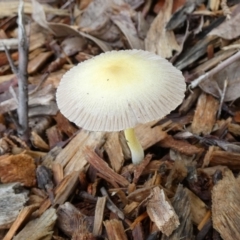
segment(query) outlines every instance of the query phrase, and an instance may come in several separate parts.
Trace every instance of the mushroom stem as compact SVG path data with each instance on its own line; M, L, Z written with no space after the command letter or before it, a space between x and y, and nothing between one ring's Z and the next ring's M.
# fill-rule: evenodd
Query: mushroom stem
M129 128L124 130L125 137L127 141L127 143L131 152L132 160L133 164L139 164L144 158L144 152L142 147L140 143L135 134L135 132L133 128Z

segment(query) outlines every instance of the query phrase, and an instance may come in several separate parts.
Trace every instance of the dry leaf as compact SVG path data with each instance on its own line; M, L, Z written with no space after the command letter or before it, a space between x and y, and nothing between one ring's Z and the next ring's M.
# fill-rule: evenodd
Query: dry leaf
M230 40L239 37L240 33L239 23L240 21L240 5L239 3L232 13L230 19L226 18L224 22L219 26L213 29L208 35L215 35L220 37L226 39Z
M84 10L79 20L79 26L81 31L85 32L94 36L104 41L109 42L113 42L118 41L118 40L120 36L118 28L111 22L110 17L112 9L113 4L111 0L93 0Z
M234 62L230 65L217 73L211 79L207 79L205 80L199 85L203 91L212 95L215 97L220 98L223 90L225 80L227 81L227 85L226 92L224 98L224 102L233 101L240 97L240 70L239 66L240 64L240 60Z
M115 15L112 16L111 19L119 28L123 33L127 39L129 44L132 49L144 49L144 45L142 40L138 37L138 34L135 27L130 15L128 11L121 11L119 14Z
M180 47L176 41L173 31L168 31L165 27L171 16L173 1L174 0L167 0L169 1L165 1L164 7L162 9L158 14L151 25L146 38L145 41L145 46L148 51L156 53L165 58L173 57L172 56L172 50L179 51Z

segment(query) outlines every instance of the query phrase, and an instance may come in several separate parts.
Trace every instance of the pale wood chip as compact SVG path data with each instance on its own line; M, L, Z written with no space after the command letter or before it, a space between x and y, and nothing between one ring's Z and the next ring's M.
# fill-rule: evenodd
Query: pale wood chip
M9 230L3 239L4 240L11 240L17 231L23 224L27 220L28 220L31 215L38 207L38 205L29 205L31 206L24 207L19 214L17 218L14 222Z
M111 220L103 221L107 232L108 238L110 240L127 240L127 238L122 222L118 220L115 219Z
M216 116L219 106L219 102L217 99L210 95L205 93L202 93L199 98L198 101L196 110L194 116L191 128L192 128L192 133L197 134L210 134L216 121Z
M107 139L105 145L104 143L104 148L107 153L112 167L115 172L119 172L122 167L124 163L124 157L123 153L122 148L119 137L120 132L113 132L107 134Z
M102 234L102 226L104 215L105 206L106 202L106 196L104 197L98 197L98 198L95 210L95 215L93 231L93 235L97 236Z
M157 226L159 230L163 233L168 236L171 235L174 230L180 225L178 217L175 212L175 211L168 200L163 190L158 187L154 187L156 188L153 188L150 197L149 195L149 200L147 204L147 211L150 218Z
M47 240L51 240L52 238L53 232L53 228L55 224L57 218L56 211L54 208L50 208L43 213L41 217L33 220L27 223L27 225L12 239L15 240L21 240L26 239L37 240L42 239Z
M13 222L14 222L18 215L21 210L24 206L28 200L28 191L22 188L22 186L18 183L11 183L9 184L1 184L0 187L0 213L1 211L0 218L0 229L2 229L9 228Z
M101 132L91 132L83 130L81 130L71 141L60 153L56 158L54 162L59 163L64 167L64 175L70 174L71 172L84 170L88 162L86 158L85 151L84 153L85 146L88 146L94 149L102 145L105 141L105 134L107 133Z
M233 174L229 169L225 169L223 173L223 179L218 182L213 188L212 193L212 216L213 226L220 234L223 239L229 240L233 240L240 239L240 227L239 229L240 221L240 208L239 210L240 202L240 194L239 196L240 188L240 178L235 178Z

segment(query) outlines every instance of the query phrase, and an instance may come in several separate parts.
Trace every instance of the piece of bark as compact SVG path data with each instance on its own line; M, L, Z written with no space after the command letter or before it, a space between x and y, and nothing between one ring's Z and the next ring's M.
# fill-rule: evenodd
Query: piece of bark
M191 128L192 128L192 133L197 134L202 134L207 135L205 134L210 134L216 121L216 116L219 106L219 102L217 99L210 95L205 93L202 93L199 98L193 120Z
M104 148L107 153L110 163L112 167L115 172L119 172L122 167L124 163L124 157L121 144L119 138L119 132L114 132L110 133L107 133L107 139L104 145Z
M37 240L41 239L46 240L51 240L52 238L53 232L53 228L55 224L57 218L56 211L54 208L50 208L43 213L41 217L33 220L27 223L27 225L12 239L15 240L19 240L26 239Z
M239 170L240 170L240 154L238 153L227 152L218 150L216 151L214 151L211 153L209 165L211 166L215 166L220 165L226 166L232 170L236 171Z
M170 236L175 229L180 225L179 220L177 215L174 209L171 205L165 194L163 190L158 187L154 187L156 188L153 188L148 200L147 207L147 211L150 218L156 225L161 232L167 236Z
M145 46L147 51L153 52L165 58L169 58L172 57L172 53L174 50L179 52L180 48L175 38L174 33L173 31L167 31L165 27L168 21L170 20L172 13L173 0L167 0L169 1L165 1L165 3L163 7L159 12L157 16L152 23L148 32L145 41Z
M223 173L223 179L218 182L213 188L212 193L212 216L213 226L220 234L223 239L229 240L233 240L240 239L240 227L239 229L240 221L240 208L239 210L240 202L240 194L239 196L240 188L240 178L235 178L232 172L227 168Z
M101 235L102 233L102 225L104 216L104 212L106 201L106 197L98 197L98 198L95 210L95 214L93 230L93 235L96 236Z
M11 240L20 227L28 220L31 215L38 207L38 205L29 205L31 206L24 207L19 214L17 218L14 222L9 230L3 239L4 240Z
M21 183L10 183L8 184L1 184L0 187L0 213L1 211L0 218L0 229L5 229L10 227L17 217L19 213L24 206L28 200L28 191L23 188L20 184Z
M110 240L127 240L127 238L122 222L118 220L114 219L110 220L104 221L104 225L106 229L108 238Z
M105 133L103 132L91 132L83 130L81 130L71 141L60 153L56 158L54 162L59 163L64 167L64 175L66 175L74 171L80 171L85 169L83 168L87 165L88 161L86 160L86 156L84 152L85 145L94 149L103 144L105 140Z
M36 182L36 177L35 173L36 167L33 158L27 154L21 153L22 154L12 155L9 156L5 155L0 157L0 176L1 182L6 183L15 182L19 182L29 187L34 186Z
M191 215L190 199L189 196L187 189L183 188L183 186L179 184L176 192L172 201L172 204L175 210L177 215L178 215L180 224L177 229L176 228L170 236L163 235L161 239L161 240L165 240L186 239L194 239L192 222Z
M120 185L125 187L129 185L129 182L122 176L113 171L104 160L99 157L90 147L85 147L84 151L85 159L99 172L104 176L111 181L115 182Z
M170 148L179 152L186 155L191 156L195 154L201 154L204 150L203 148L197 147L191 144L186 141L182 140L178 140L174 139L171 135L166 135L166 137L159 142L159 145L164 148Z
M58 208L57 213L58 218L57 220L57 224L60 229L68 236L71 237L77 233L88 233L88 230L92 232L93 224L93 217L89 217L83 214L69 202L66 202Z

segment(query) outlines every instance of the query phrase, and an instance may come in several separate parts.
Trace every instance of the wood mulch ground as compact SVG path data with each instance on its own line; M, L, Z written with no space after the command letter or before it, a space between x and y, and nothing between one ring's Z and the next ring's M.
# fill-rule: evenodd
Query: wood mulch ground
M108 0L58 0L24 0L23 23L19 25L17 19L21 14L18 0L0 1L0 239L28 240L97 239L122 240L126 239L141 240L160 239L235 240L240 239L240 144L240 53L240 0ZM187 86L185 99L180 106L163 119L136 127L135 131L145 151L145 159L140 165L132 165L129 150L122 132L89 132L71 123L59 112L55 98L56 89L63 74L78 63L111 49L144 49L161 55L183 72ZM20 57L22 49L17 49L23 25L26 29L26 35L29 42L28 65L28 104L29 140L19 135L19 117L18 77L23 63Z

